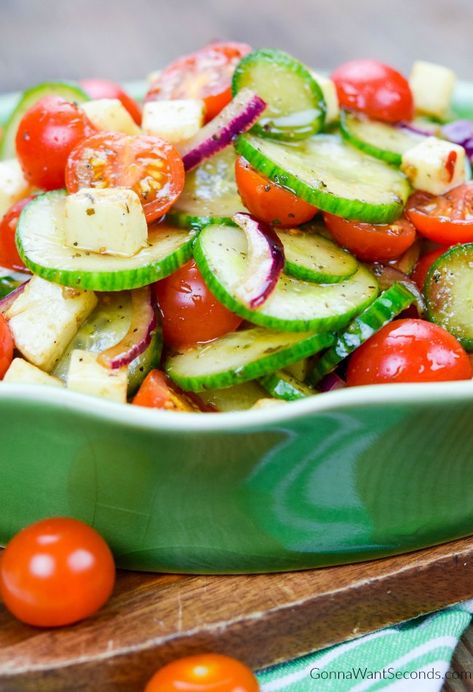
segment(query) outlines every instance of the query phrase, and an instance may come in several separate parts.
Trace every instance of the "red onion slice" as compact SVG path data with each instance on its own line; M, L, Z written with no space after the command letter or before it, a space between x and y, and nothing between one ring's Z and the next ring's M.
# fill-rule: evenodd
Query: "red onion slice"
M155 311L152 302L151 288L149 286L131 291L132 311L131 322L128 332L118 344L102 352L98 359L101 364L111 369L117 369L128 365L146 350L150 343L156 328L157 323Z
M319 382L317 386L320 391L324 393L337 390L346 387L346 382L338 375L334 372L328 374Z
M245 233L248 245L248 263L247 270L243 279L235 290L235 295L252 309L261 306L268 298L274 289L284 266L284 249L281 241L271 226L256 219L248 213L239 212L233 216L233 220Z
M464 147L467 155L471 163L473 163L473 122L468 120L458 120L447 124L442 127L442 133L450 142L458 144Z
M417 309L421 316L426 310L425 299L415 283L410 277L394 267L385 265L378 263L373 263L371 268L378 281L379 285L382 290L386 290L388 288L394 283L401 283L415 296Z
M206 125L190 140L179 147L183 160L185 170L191 170L204 160L211 157L230 144L234 137L250 129L265 109L267 104L253 91L245 88L241 90L225 108L211 121Z
M29 280L28 280L16 288L0 300L0 314L5 314L9 309L15 301L21 294L24 290Z
M424 128L410 122L402 121L404 122L399 123L397 127L402 130L421 136L430 137L434 135L435 130L433 129L430 130L426 127Z

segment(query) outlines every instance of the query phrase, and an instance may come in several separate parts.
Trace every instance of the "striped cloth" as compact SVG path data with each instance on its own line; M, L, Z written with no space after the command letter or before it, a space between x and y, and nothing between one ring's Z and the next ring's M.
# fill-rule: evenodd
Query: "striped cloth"
M473 601L468 601L445 610L367 635L359 638L262 671L257 674L263 692L304 692L308 691L327 692L359 692L384 689L394 692L438 692L451 675L459 675L449 671L452 655L463 632L471 621L473 610Z

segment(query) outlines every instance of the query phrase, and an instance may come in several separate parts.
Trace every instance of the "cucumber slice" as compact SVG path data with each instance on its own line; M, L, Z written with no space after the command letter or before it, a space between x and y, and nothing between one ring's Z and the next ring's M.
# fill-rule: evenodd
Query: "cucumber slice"
M427 319L445 328L458 339L466 350L473 352L473 243L454 246L448 250L435 261L428 272L424 288L427 306Z
M275 398L281 399L285 401L292 401L308 397L316 394L319 392L299 381L284 371L280 370L269 374L258 380L268 394Z
M416 300L415 296L411 293L407 287L400 283L395 283L377 297L375 301L350 323L348 327L338 336L334 345L325 353L321 357L316 364L312 374L309 379L312 383L316 384L326 375L334 370L340 362L350 355L353 351L364 343L373 335Z
M50 82L40 84L24 91L20 99L5 125L3 136L0 146L0 158L5 159L16 158L16 149L15 140L19 124L25 113L41 99L47 96L58 96L70 101L78 103L82 103L90 99L86 94L77 84L66 82Z
M245 410L252 408L259 400L266 397L267 393L255 379L247 382L223 389L212 389L200 392L199 397L207 404L213 406L220 412L227 412Z
M398 166L402 163L402 154L426 138L420 135L401 129L379 121L371 120L362 115L342 110L340 118L340 129L344 139L358 149L372 156Z
M244 232L239 227L211 225L204 228L198 236L194 249L194 256L206 283L217 298L230 310L256 324L284 331L303 331L336 329L344 325L374 299L378 292L376 278L361 264L356 273L348 279L334 284L320 284L310 283L282 274L273 292L263 305L256 309L250 309L237 298L235 289L241 282L246 271L247 254L247 244Z
M332 344L334 340L333 334L293 333L279 332L256 327L230 333L212 342L179 352L167 359L164 368L173 381L185 390L197 392L207 389L228 387L257 378L314 353Z
M179 229L165 224L154 225L149 232L148 245L132 257L127 258L93 253L70 248L63 243L64 205L66 195L64 191L52 191L37 197L26 206L20 217L17 229L17 242L19 253L25 264L35 274L47 280L75 288L103 291L119 291L148 285L172 273L191 258L195 234L194 230Z
M320 209L346 218L375 223L390 223L400 215L410 192L410 187L406 178L400 171L349 146L338 135L318 135L298 144L282 144L246 134L236 138L236 150L247 159L254 168L278 184Z
M17 280L12 276L6 275L8 276L0 276L0 299L5 297L19 286L20 286L22 282Z
M235 166L236 156L232 147L228 147L202 163L192 171L186 174L186 180L184 189L168 217L170 221L181 227L201 227L210 223L231 223L232 216L239 211L245 210L240 198L235 180Z
M277 234L284 246L285 260L285 272L290 275L303 280L321 283L337 283L353 275L358 267L358 262L354 257L331 241L313 232L296 229L285 230L281 229L276 229Z
M256 92L267 104L267 108L252 130L262 136L287 141L303 139L320 131L324 126L326 106L321 88L308 69L296 59L281 50L263 49L252 52L244 57L237 66L234 73L232 86L234 95L244 88L249 88Z

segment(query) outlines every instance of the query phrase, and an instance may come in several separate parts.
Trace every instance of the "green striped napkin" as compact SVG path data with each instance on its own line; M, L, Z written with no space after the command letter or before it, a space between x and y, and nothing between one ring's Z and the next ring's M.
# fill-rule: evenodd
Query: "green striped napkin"
M445 610L367 635L352 641L329 648L290 662L261 671L257 675L263 692L303 692L307 691L328 692L356 692L385 689L394 692L436 692L441 689L447 677L453 653L462 634L471 621L473 610L473 600Z

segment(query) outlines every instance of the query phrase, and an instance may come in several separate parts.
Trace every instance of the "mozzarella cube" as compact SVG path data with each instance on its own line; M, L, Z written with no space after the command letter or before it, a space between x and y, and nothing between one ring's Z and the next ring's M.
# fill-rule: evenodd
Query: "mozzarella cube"
M138 196L134 191L126 188L84 188L65 198L65 241L68 246L97 253L131 257L147 244L148 229L142 205Z
M429 137L405 152L402 157L401 169L406 175L414 188L436 195L442 195L465 181L465 151L463 147L434 137Z
M424 61L418 61L414 63L410 76L409 83L413 96L416 111L423 114L440 118L446 117L450 109L451 100L456 80L455 73L447 67Z
M325 76L312 71L312 75L320 87L326 104L326 117L325 121L327 124L338 120L340 111L338 97L335 84L332 80Z
M15 158L10 160L0 161L0 218L4 215L13 204L26 196L29 190L29 185L24 176L19 163Z
M82 104L81 107L93 125L99 130L118 132L130 135L139 134L141 131L127 110L118 99L99 99L95 100L91 100Z
M286 403L288 403L280 399L272 398L260 398L250 409L255 410L274 408Z
M67 377L67 387L72 390L81 393L99 397L126 404L128 381L128 368L111 369L101 365L98 360L99 354L82 350L74 350L71 355L70 365Z
M195 99L185 99L181 100L170 100L154 101L146 103L143 110L142 128L146 133L160 137L172 144L176 144L189 139L195 135L203 125L205 109L204 101Z
M20 384L32 384L47 385L55 387L63 387L61 380L48 374L25 360L21 358L15 358L5 374L3 380L4 382Z
M5 315L17 349L29 362L47 372L52 370L83 322L97 305L97 298L93 292L70 289L34 276L25 287L23 291L7 311Z

